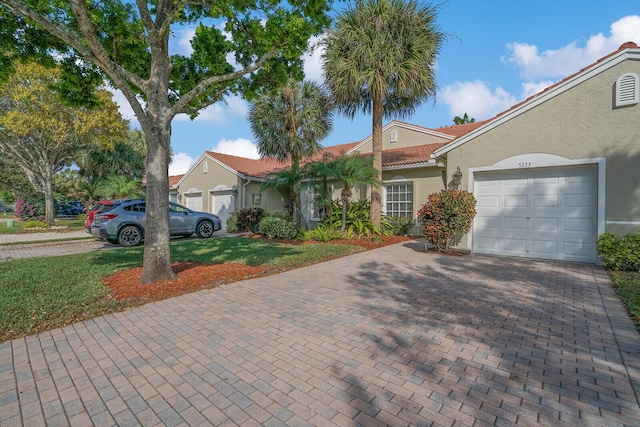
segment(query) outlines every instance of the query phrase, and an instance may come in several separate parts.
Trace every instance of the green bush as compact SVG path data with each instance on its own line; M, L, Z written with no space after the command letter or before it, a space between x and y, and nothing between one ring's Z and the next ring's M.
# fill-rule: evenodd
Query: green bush
M45 218L46 207L45 206L45 198L43 194L36 194L23 197L18 197L15 206L15 215L19 218L25 221L43 221Z
M287 240L292 239L297 236L297 230L288 220L274 216L264 216L259 224L258 231L257 232L270 238Z
M226 225L226 231L230 233L235 233L239 232L237 220L237 213L233 211L227 220Z
M265 216L280 218L285 220L291 222L292 219L288 212L284 211L275 211L271 212L267 212L266 211Z
M450 189L429 195L427 202L418 213L418 218L422 224L426 242L434 246L440 251L448 250L454 238L469 231L476 213L475 209L476 201L475 197L470 193L464 190Z
M383 221L381 221L382 230L377 228L370 219L370 203L366 200L359 200L349 204L346 214L346 228L347 238L356 237L370 236L378 234L389 234L382 231L387 229ZM335 229L340 229L342 225L342 206L334 201L331 216L322 223Z
M251 208L241 209L236 212L237 223L237 227L238 231L256 231L257 227L261 220L265 216L265 212L263 208L255 207Z
M382 223L383 230L387 231L391 234L401 236L408 234L409 231L413 225L413 219L405 217L393 217L385 215L384 214L383 218L383 225Z
M31 220L26 222L25 221L24 228L48 228L49 226L45 222L41 221L35 221Z
M622 239L617 234L609 233L605 233L599 236L597 244L599 254L603 259L603 263L605 268L616 271L640 271L640 232L626 234Z
M298 236L300 240L311 240L321 242L328 242L332 240L341 239L345 238L345 234L338 229L330 225L319 223L321 224L317 224L315 228L307 231L301 230Z

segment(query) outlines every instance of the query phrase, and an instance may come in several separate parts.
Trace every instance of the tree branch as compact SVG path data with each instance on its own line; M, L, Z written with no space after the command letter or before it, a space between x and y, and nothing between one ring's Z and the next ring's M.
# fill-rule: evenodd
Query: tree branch
M275 51L271 51L259 59L255 64L240 70L228 74L217 76L212 76L203 80L186 94L182 96L171 109L171 117L172 117L180 113L188 113L190 109L187 105L191 102L206 90L206 88L216 83L228 81L253 72L259 69L270 59L275 55ZM207 105L211 105L213 102Z

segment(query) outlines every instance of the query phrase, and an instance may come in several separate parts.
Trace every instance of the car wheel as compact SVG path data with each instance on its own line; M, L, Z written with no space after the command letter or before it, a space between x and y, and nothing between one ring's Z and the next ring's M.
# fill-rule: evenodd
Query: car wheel
M135 226L124 226L120 231L118 235L118 243L123 246L135 246L139 245L142 241L142 233L140 229Z
M211 238L214 232L214 227L212 222L210 221L204 220L199 223L197 227L196 232L199 238Z

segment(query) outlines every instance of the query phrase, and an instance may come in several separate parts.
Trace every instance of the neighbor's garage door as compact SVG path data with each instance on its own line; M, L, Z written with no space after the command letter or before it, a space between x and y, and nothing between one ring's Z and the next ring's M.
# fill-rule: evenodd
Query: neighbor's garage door
M597 208L597 190L596 167L592 165L554 168L524 169L509 171L479 173L475 175L475 195L477 199L477 215L474 222L473 239L473 251L479 253L583 262L596 262Z
M202 211L202 193L195 193L193 194L185 194L185 206L190 209L197 211Z

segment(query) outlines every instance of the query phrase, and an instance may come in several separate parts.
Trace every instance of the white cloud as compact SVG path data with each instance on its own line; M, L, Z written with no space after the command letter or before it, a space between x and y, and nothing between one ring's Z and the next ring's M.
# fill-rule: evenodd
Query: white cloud
M556 82L551 81L542 81L540 82L526 82L522 83L523 92L522 94L522 98L525 99L529 97L542 91Z
M123 118L130 121L133 124L138 124L137 119L130 104L119 89L115 89L108 86L107 89L113 93L113 101L119 106L119 111Z
M324 51L324 47L320 44L325 35L321 36L315 36L310 38L308 45L308 51L303 55L305 79L312 80L321 83L324 81L324 76L322 66L321 57Z
M217 125L225 125L229 124L229 120L226 116L226 110L224 106L218 103L219 104L214 104L199 112L198 116L192 121L194 122L205 123ZM177 121L187 122L191 121L190 117L185 114L180 114L175 117L176 122Z
M212 151L220 153L253 159L257 159L260 158L257 148L251 141L243 138L238 138L234 140L229 140L222 138L212 149Z
M515 96L510 94L499 86L492 90L486 82L477 80L472 82L457 82L444 88L437 98L441 100L448 106L451 117L464 115L466 113L477 120L483 120L491 117L500 112L509 108L518 102Z
M522 77L529 80L544 78L562 78L574 73L581 68L618 49L620 45L628 41L640 41L640 15L631 15L622 18L610 25L610 33L607 37L601 33L591 36L583 47L579 46L577 41L556 49L549 49L542 51L536 46L525 43L512 43L506 46L512 52L508 57L504 57L503 61L513 64L521 70Z
M193 49L191 45L191 41L195 35L195 27L188 27L183 29L176 31L177 38L178 38L177 42L178 52L179 53L185 56L189 56L193 53Z
M246 117L248 110L248 105L245 100L238 96L226 97L225 100L226 104L229 110L232 114L242 118Z
M193 164L195 160L191 157L183 152L178 153L173 155L171 162L169 166L169 175L178 175L186 173Z

